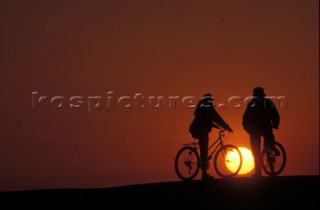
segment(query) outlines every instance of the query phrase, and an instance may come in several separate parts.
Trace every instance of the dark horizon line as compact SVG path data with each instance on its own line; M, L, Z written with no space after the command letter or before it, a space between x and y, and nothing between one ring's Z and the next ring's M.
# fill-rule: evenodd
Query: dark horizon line
M63 190L70 191L77 190L81 191L86 190L108 190L124 188L138 187L149 186L153 186L166 184L183 183L192 183L201 182L200 178L195 180L189 181L183 181L179 180L173 181L151 182L132 184L114 186L106 187L82 187L76 188L78 187L58 188L36 188L32 189L16 190L9 190L1 191L0 189L0 197L2 193L19 193L47 191L65 191ZM316 177L320 177L320 174L317 175L282 175L274 177L267 176L263 176L262 175L261 180L268 179L283 179L287 178L287 179L300 177L301 178ZM214 178L218 181L228 181L245 180L249 181L255 179L250 176L241 176L243 177L225 178L220 178L222 177Z

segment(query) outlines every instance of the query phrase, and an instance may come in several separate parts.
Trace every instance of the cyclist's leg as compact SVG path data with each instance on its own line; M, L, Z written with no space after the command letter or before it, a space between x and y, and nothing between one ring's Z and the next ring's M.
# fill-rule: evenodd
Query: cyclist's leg
M261 153L260 155L261 147L261 134L257 132L253 132L255 133L250 133L250 141L253 155L254 159L255 169L255 176L260 177L261 175Z
M203 174L206 174L207 172L207 166L208 146L209 137L208 133L203 133L205 134L201 134L199 140L200 152L201 168Z

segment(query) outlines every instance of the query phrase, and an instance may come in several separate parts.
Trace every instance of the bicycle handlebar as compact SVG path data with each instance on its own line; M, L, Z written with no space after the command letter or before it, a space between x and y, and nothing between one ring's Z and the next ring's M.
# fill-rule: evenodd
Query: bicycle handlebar
M219 124L212 123L212 127L218 129L222 129L221 126L217 125Z
M212 127L220 130L219 133L224 133L222 132L229 131L227 132L232 133L232 131L230 131L221 127L220 125L216 124L214 124L213 122Z

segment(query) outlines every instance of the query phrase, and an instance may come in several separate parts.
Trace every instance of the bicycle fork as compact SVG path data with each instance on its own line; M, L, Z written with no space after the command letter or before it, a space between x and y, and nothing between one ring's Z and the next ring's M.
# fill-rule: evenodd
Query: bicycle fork
M275 173L274 166L275 168L275 158L271 153L270 149L268 148L266 152L267 158L267 163L270 168L271 174L274 175Z
M190 151L188 153L188 157L187 158L184 162L187 166L189 170L188 169L188 174L191 174L191 171L193 167L192 165L192 161L194 157L195 156L191 154L194 152Z

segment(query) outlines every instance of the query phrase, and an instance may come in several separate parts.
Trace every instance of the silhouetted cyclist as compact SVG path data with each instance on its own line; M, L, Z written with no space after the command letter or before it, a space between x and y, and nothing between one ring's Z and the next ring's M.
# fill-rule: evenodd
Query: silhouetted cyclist
M200 155L202 175L202 180L209 181L213 179L213 177L207 174L208 148L209 135L215 123L219 125L226 130L233 132L231 128L221 117L214 108L213 103L213 96L209 93L204 95L200 100L194 112L194 118L189 128L189 132L190 132L193 138L199 139L200 151Z
M250 140L255 166L255 172L254 177L261 177L261 153L260 155L261 147L261 136L263 136L265 145L269 145L274 151L276 156L280 154L278 150L274 147L275 137L273 133L273 128L278 129L280 118L279 114L276 107L273 102L269 99L265 98L264 88L260 87L253 88L253 94L254 98L248 103L247 107L242 119L243 128L245 129L250 136Z

